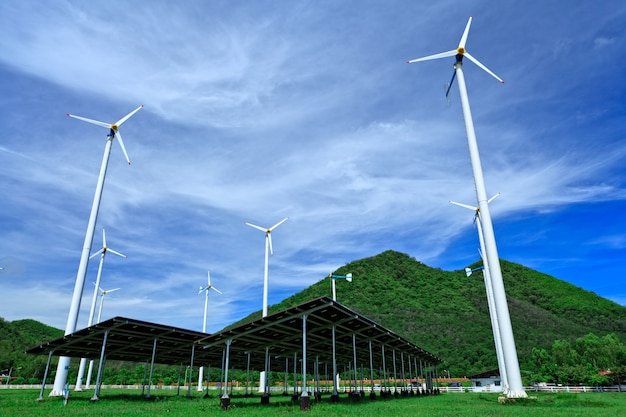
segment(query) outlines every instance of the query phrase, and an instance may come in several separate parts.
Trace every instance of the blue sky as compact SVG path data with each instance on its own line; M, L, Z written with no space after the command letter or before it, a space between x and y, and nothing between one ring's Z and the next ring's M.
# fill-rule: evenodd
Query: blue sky
M114 142L92 251L101 248L100 228L106 227L108 246L129 256L125 259L107 256L101 287L122 289L107 296L102 318L118 315L200 330L204 304L196 289L206 283L206 270L211 269L212 284L224 294L210 293L208 331L214 331L262 307L264 235L243 222L269 227L288 215L289 220L273 232L274 256L270 259L269 298L270 305L318 281L343 264L391 249L406 253L428 265L454 271L476 261L478 244L471 214L447 201L476 202L458 90L454 87L449 107L442 88L452 75L454 58L406 65L406 60L456 48L469 16L474 16L466 47L470 53L506 81L503 86L470 62L464 67L488 193L502 192L491 208L500 256L562 279L626 305L626 218L624 72L620 46L625 44L626 3L619 1L436 1L264 1L105 1L0 1L0 120L4 128L0 144L0 267L0 316L8 320L32 318L60 328L65 326L107 130L64 116L69 113L113 123L142 103L145 107L120 128L132 163L129 168L118 144ZM98 261L90 261L78 327L86 326Z

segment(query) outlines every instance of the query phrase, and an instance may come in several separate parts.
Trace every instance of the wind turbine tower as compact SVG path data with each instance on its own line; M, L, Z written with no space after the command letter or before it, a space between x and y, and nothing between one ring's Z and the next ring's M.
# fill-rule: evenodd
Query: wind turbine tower
M92 325L94 316L98 293L98 289L100 288L100 284L103 266L105 257L108 252L124 258L127 256L108 247L107 248L105 229L102 229L103 247L98 251L89 257L91 258L101 254L96 281L94 284L94 290L88 323L88 327ZM87 358L81 358L77 380L75 387L75 391L82 391L82 380Z
M262 310L262 317L266 317L268 313L268 274L269 254L273 255L271 232L287 220L289 218L285 218L273 226L267 229L247 222L243 222L247 225L265 233L265 252L264 275L263 303ZM259 392L266 392L267 372L268 362L266 359L265 370L260 373ZM266 355L267 357L267 350Z
M100 292L100 303L98 316L96 322L100 324L104 300L104 296L109 293L119 290L121 288L116 288L109 290L104 290L98 286L97 288ZM86 388L89 389L90 385L93 368L94 360L92 359L89 364L87 377L86 382Z
M449 202L461 207L466 208L475 212L475 222L478 232L480 247L479 252L483 262L483 267L474 269L469 268L465 268L466 275L469 277L475 270L482 269L486 291L492 327L497 358L503 389L506 392L509 386L505 363L503 355L502 341L500 333L500 326L497 318L494 298L493 293L493 286L490 272L488 259L485 255L485 247L479 208L457 202L451 201ZM489 203L499 195L499 193L489 199Z
M113 139L117 138L126 159L130 166L130 162L119 130L120 126L144 106L141 105L118 121L112 124L69 114L67 116L74 118L109 129L106 140L104 152L87 228L74 288L72 299L65 330L65 335L72 333L76 330L77 323L87 270L100 203ZM69 357L61 356L59 359L53 388L49 396L62 396L64 393L64 388L67 378L70 361Z
M261 231L265 233L265 253L264 276L263 303L262 317L267 317L268 299L268 272L269 254L273 255L271 232L287 220L289 218L285 218L273 226L269 228L265 228L246 222L244 223L247 225Z
M205 294L204 312L203 323L203 330L202 328L203 333L206 333L207 317L208 308L209 290L211 289L215 291L220 294L222 294L222 292L216 288L211 285L210 271L208 271L208 282L206 287L201 286L198 292L198 296L199 295L204 292ZM197 391L203 391L202 385L203 377L203 373L204 367L200 367L199 372L199 377Z
M506 366L509 388L506 394L508 398L526 398L527 395L523 388L519 364L502 275L493 226L489 209L486 189L469 102L463 70L463 58L466 57L496 79L503 83L504 81L481 63L468 52L465 47L472 19L470 16L458 47L452 50L408 61L408 63L412 63L448 57L455 57L453 83L455 75L458 79L458 83L468 142L469 150L479 209L481 214L482 226L485 244L485 248L492 280L496 313L500 326L503 349Z

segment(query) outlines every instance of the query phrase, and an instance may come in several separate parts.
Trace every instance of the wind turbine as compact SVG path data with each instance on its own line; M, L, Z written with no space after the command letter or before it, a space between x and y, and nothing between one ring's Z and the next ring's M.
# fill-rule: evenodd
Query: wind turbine
M208 271L208 280L206 288L201 286L198 292L198 296L199 295L204 292L205 294L204 314L203 325L203 333L206 333L207 315L208 308L209 290L211 289L215 291L220 294L222 294L222 292L216 288L211 285L210 271ZM198 386L197 391L202 391L203 371L204 367L200 367L199 374Z
M496 313L500 324L502 341L509 385L509 389L506 394L508 398L526 398L527 395L523 388L516 349L501 271L493 226L489 210L486 190L473 122L469 102L465 80L462 68L463 64L463 58L466 57L503 84L504 81L476 59L465 48L472 19L471 15L462 36L458 48L449 51L407 61L407 63L412 63L455 56L456 60L454 67L458 84L465 124L478 204L480 211L485 242L486 256L488 260L493 284Z
M74 118L109 129L96 188L89 219L74 288L72 299L65 330L65 335L73 333L76 329L85 280L98 213L113 139L117 137L127 162L130 164L119 130L120 126L144 106L142 105L114 123L111 124L69 114L66 115ZM67 377L70 361L69 357L61 356L59 359L53 388L49 396L62 396Z
M104 290L96 285L96 289L100 291L100 303L98 316L97 323L100 323L104 300L104 296L109 293L119 290L121 288L116 288L109 290ZM94 359L92 359L89 364L87 377L86 382L86 388L89 389L93 368Z
M105 295L118 290L121 288L116 288L108 290L105 290L101 288L99 288L101 301L100 299L100 303L99 310L97 321L97 323L100 323L104 300Z
M287 220L288 220L288 216L273 226L269 228L265 228L252 224L248 222L243 222L247 225L254 228L259 230L265 233L265 255L264 278L263 303L262 317L267 317L268 291L268 272L269 254L273 255L272 243L271 236L271 232Z
M94 284L94 290L88 323L88 327L92 325L95 312L96 305L104 261L105 257L108 252L127 259L127 256L108 247L107 247L105 230L103 227L102 232L103 247L100 250L90 256L89 259L93 258L98 255L101 255L98 270L96 281ZM82 391L82 381L87 358L81 358L77 380L75 387L75 391Z
M273 226L267 229L247 222L243 222L247 225L265 233L265 253L264 276L263 304L262 309L262 317L266 317L268 312L268 272L269 254L273 254L271 235L272 231L288 219L288 216ZM264 371L260 372L259 391L265 393L266 387L266 377L268 369L268 362L266 359Z
M503 389L506 392L509 386L505 359L504 359L500 325L497 317L493 292L493 287L488 258L484 255L485 251L484 236L480 216L480 212L479 208L457 202L449 201L453 204L471 210L475 212L474 219L478 232L480 246L479 253L483 262L483 266L476 268L465 268L466 277L479 270L483 270L483 275L488 303L497 358ZM499 192L488 200L489 203L499 196Z
M333 275L332 272L329 275L331 282L332 295L333 301L336 301L336 285L335 283L336 279L346 279L347 282L352 282L352 273L348 273L348 274L344 276L340 275Z

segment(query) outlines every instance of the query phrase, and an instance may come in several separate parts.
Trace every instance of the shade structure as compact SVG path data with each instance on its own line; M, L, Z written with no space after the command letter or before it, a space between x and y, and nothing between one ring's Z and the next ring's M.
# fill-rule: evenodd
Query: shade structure
M434 365L442 361L439 357L386 328L328 297L320 297L254 321L232 327L210 335L196 331L122 317L115 317L27 350L29 354L47 354L51 351L57 356L98 358L101 354L104 337L107 333L106 354L108 360L143 362L151 360L154 352L154 363L175 365L189 362L193 347L194 353L194 363L199 366L220 366L225 345L229 343L231 368L246 369L250 355L250 368L264 370L266 347L271 359L300 357L303 347L303 315L307 315L306 332L306 352L308 357L317 357L322 362L330 363L332 359L332 327L336 329L336 362L347 364L354 359L354 345L358 356L366 365L369 361L370 341L373 345L385 346L385 349L373 349L372 358L375 364L382 363L382 352L386 352L386 360L389 364L394 352Z
M348 363L353 361L353 335L355 335L357 355L364 363L368 362L370 341L375 345L384 345L390 359L394 350L434 365L443 362L440 358L399 335L328 297L321 297L299 305L248 323L224 330L207 336L198 342L201 347L201 356L208 358L221 351L227 340L231 340L230 349L234 367L245 367L248 351L251 355L252 368L262 367L265 356L265 350L268 346L271 358L292 358L294 354L301 353L303 344L302 321L303 314L307 316L306 328L307 356L318 357L321 362L332 362L332 328L335 327L336 347L336 362ZM381 349L376 349L372 356L375 363L381 363L382 359Z

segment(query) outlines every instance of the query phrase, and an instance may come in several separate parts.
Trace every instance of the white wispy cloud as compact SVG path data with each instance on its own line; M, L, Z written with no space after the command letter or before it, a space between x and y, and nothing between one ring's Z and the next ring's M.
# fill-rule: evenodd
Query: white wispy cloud
M64 329L86 224L108 131L64 116L66 112L112 123L142 103L146 106L120 129L132 163L129 168L117 144L113 144L93 248L100 247L100 229L105 226L110 246L130 256L126 260L106 258L102 287L121 287L106 300L105 313L198 328L204 302L196 294L209 268L222 295L211 295L213 331L261 307L264 235L243 225L244 220L269 227L288 215L290 219L274 233L275 254L270 260L270 303L311 284L345 263L389 249L404 251L432 266L457 268L478 257L462 243L472 234L471 214L447 203L452 200L473 204L475 197L462 114L456 89L447 108L442 86L452 76L452 62L435 61L407 66L404 60L455 48L469 14L476 15L467 45L470 52L507 81L503 87L472 63L464 65L489 194L503 193L493 204L494 219L507 233L500 241L501 254L549 273L556 270L573 283L581 279L576 266L589 261L584 252L561 243L573 239L571 227L578 206L594 202L602 213L594 221L607 221L626 199L622 169L626 152L618 107L623 91L612 47L623 39L617 22L626 8L616 7L610 16L598 9L563 11L561 7L505 2L494 9L486 3L460 6L450 1L425 6L411 2L282 2L92 3L5 2L0 5L0 73L6 94L0 105L0 119L7 128L0 149L0 191L4 197L0 220L3 230L0 263L7 261L0 286L17 300L30 294L29 304L4 304L0 314L10 319L29 316ZM612 252L620 240L614 231L580 241ZM95 275L97 261L91 261L86 287ZM573 269L557 268L558 259L569 259ZM85 289L83 311L91 300L91 287ZM616 288L600 293L607 297L621 292ZM572 253L552 254L555 246ZM541 229L527 226L532 218Z

